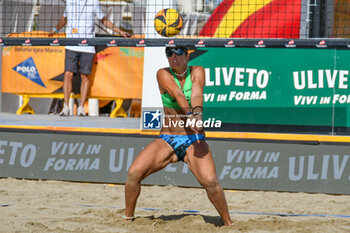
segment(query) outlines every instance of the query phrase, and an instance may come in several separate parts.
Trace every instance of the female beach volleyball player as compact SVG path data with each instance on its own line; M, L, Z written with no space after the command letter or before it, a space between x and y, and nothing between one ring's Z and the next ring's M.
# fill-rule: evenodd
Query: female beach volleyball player
M186 124L187 121L193 122L202 121L203 101L203 92L205 80L205 72L203 67L199 66L188 67L188 62L189 56L187 48L181 47L171 48L167 47L165 51L170 67L158 70L157 75L157 79L164 108L164 122L169 122L168 127L162 127L159 138L149 144L136 158L129 169L125 189L125 200L126 204L124 220L133 220L137 200L141 190L141 181L151 174L164 168L170 163L181 161L187 163L189 168L199 182L205 189L210 200L220 215L225 225L232 225L228 210L226 199L223 191L217 179L214 161L208 145L205 140L204 131L200 124Z

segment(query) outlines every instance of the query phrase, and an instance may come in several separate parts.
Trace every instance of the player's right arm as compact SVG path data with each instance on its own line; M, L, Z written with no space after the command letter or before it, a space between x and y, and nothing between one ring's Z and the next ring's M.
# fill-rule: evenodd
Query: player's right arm
M116 33L124 37L125 38L132 36L129 33L125 32L119 28L115 27L113 23L105 17L104 17L100 20L103 25L112 30Z

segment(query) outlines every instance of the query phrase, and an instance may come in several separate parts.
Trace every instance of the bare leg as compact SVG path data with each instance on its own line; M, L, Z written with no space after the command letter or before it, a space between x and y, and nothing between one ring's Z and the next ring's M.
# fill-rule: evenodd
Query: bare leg
M233 225L230 217L226 200L224 193L219 183L216 175L215 164L210 151L209 147L206 142L201 140L191 145L187 150L187 154L185 160L188 164L190 169L200 183L205 189L207 193L209 199L216 209L220 215L225 225Z
M138 180L138 179L128 175L128 177L125 186L125 204L126 202L125 211L125 216L129 217L133 217L136 206L137 200L139 196L141 191L141 187L140 180Z
M125 186L125 216L130 217L134 216L135 209L136 205L141 189L141 181L149 175L153 173L162 169L170 163L177 161L177 157L173 152L171 147L165 142L161 139L158 139L148 145L137 157L130 167L128 173L127 180Z
M70 96L72 90L72 86L73 72L67 71L66 71L64 75L63 89L64 95L64 101L67 106L69 106L69 102Z
M80 106L84 106L85 102L86 102L88 93L89 91L90 83L89 76L85 74L81 74L81 78L82 82L81 84L80 91L81 97Z

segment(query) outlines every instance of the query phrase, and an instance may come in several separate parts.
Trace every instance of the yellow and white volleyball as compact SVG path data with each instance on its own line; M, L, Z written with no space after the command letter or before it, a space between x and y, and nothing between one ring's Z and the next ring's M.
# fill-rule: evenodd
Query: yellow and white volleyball
M179 33L181 29L183 26L183 21L182 17L177 10L170 8L166 8L168 9L163 9L158 12L155 17L154 22L154 26L156 31L161 35L165 37L170 37L174 36Z

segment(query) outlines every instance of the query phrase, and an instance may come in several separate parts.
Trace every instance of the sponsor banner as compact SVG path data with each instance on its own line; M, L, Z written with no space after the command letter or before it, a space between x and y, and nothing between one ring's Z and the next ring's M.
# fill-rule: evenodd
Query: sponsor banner
M92 77L91 96L98 97L106 97L129 98L142 99L142 86L144 55L144 48L126 47L109 47L98 52L95 57L95 63L92 72Z
M58 93L62 92L64 69L65 47L61 46L30 46L30 40L28 40L26 46L7 46L3 48L2 59L2 92L17 94L43 94ZM122 47L104 46L106 47L96 47L97 52L90 77L91 85L90 96L97 97L126 98L131 98L142 99L142 83L144 56L144 48ZM53 39L52 45L59 45L59 40L54 38Z
M240 142L208 139L207 141L211 148L216 165L217 175L222 186L227 189L278 190L276 191L315 192L341 194L350 194L350 164L349 145L315 145L267 142L263 143L249 142ZM140 151L156 137L140 137L81 135L25 133L2 132L0 139L0 177L8 177L81 181L111 183L125 183L128 169ZM200 186L185 163L180 162L168 165L167 167L144 180L142 184L173 185L195 187Z
M44 94L53 93L63 86L63 78L64 66L65 48L59 46L55 47L37 46L39 47L25 46L8 46L3 48L2 61L2 92L13 93L35 93ZM62 74L62 82L54 79L61 74Z
M224 123L264 125L315 126L329 127L329 132L335 127L350 127L350 122L346 119L350 112L349 75L349 69L347 62L350 58L350 53L346 50L320 49L289 49L265 48L261 49L245 48L226 48L197 48L191 52L189 65L200 65L205 68L206 76L204 92L204 119L214 118L220 120ZM142 108L159 108L162 104L156 80L156 73L158 69L168 65L164 52L164 48L147 48L144 73ZM152 53L160 58L157 63L153 62ZM289 45L293 46L294 42L290 41ZM233 40L230 46L234 45Z
M211 108L211 112L207 112L206 117L219 118L227 123L243 124L272 124L318 126L350 127L350 123L346 120L350 110L349 79L349 68L346 61L350 59L350 55L347 50L317 49L299 49L295 50L283 49L272 49L266 48L262 49L240 48L199 48L194 53L195 58L190 61L190 65L200 65L205 68L206 76L204 95L204 107ZM215 107L218 109L215 114ZM327 117L318 118L326 115Z

